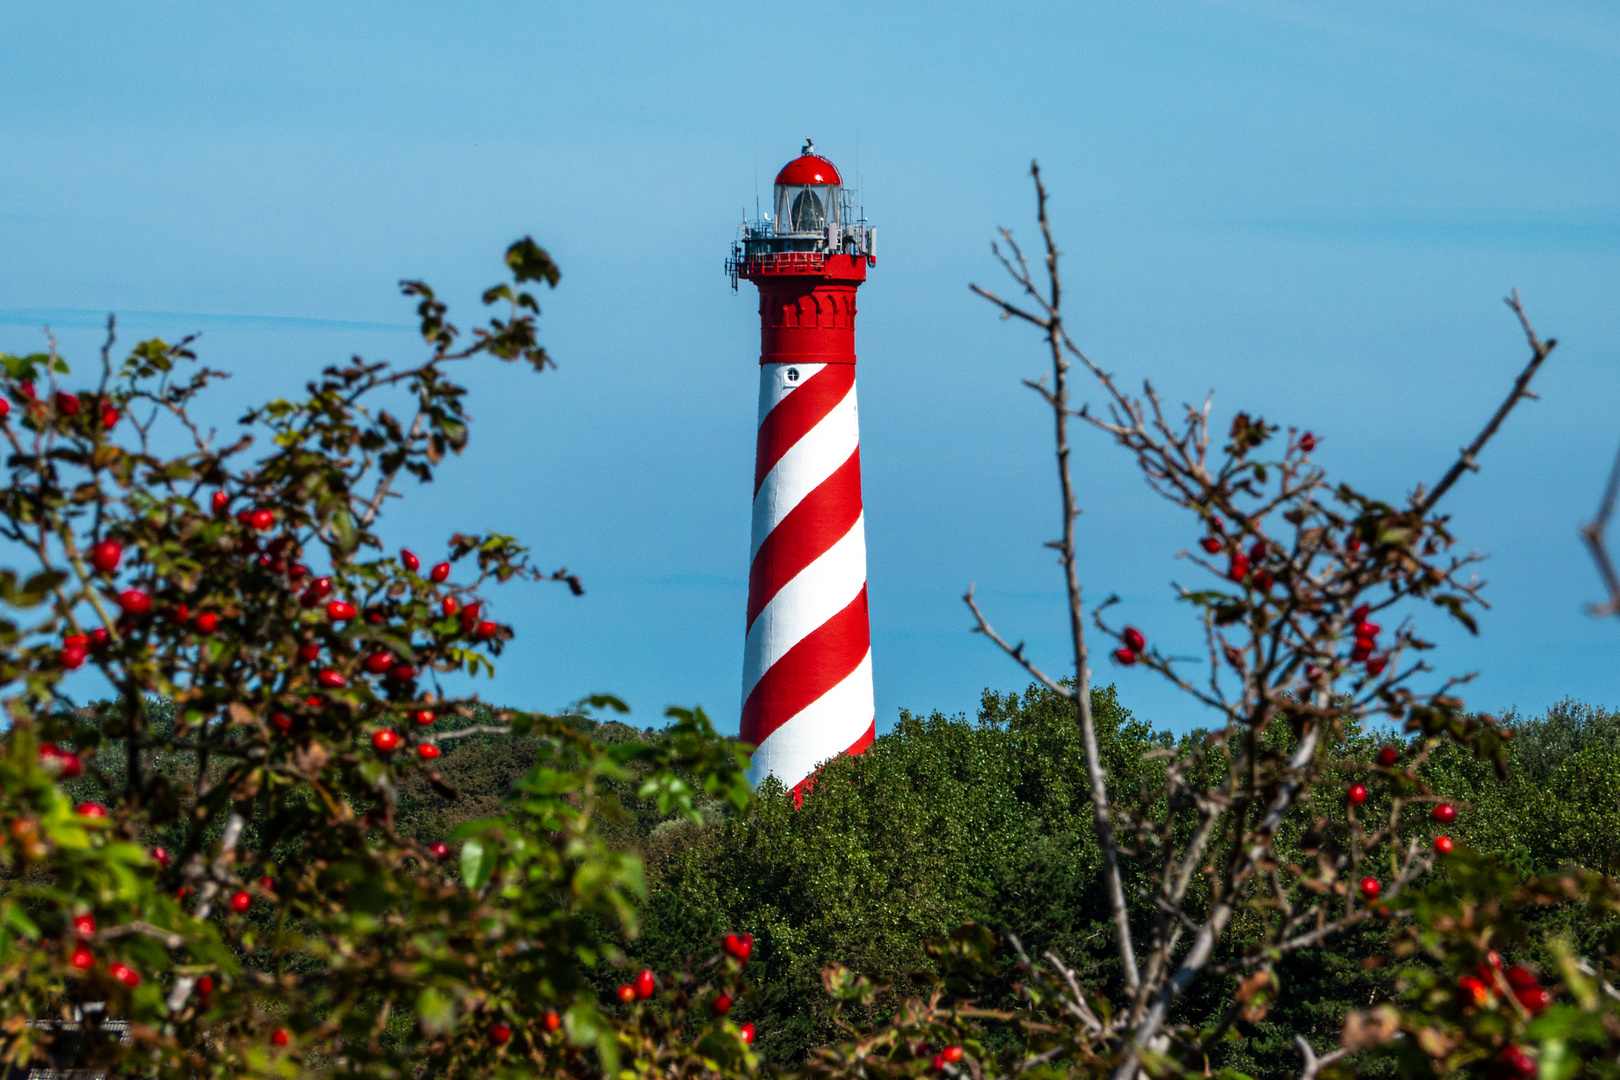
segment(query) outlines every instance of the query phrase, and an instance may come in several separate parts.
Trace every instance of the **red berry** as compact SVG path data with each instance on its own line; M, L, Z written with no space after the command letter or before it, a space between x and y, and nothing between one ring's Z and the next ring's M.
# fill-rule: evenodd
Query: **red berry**
M1514 997L1533 1015L1538 1014L1552 1004L1552 994L1547 990L1538 986L1516 990Z
M317 681L320 686L330 689L342 688L346 686L346 680L342 674L332 669L324 669L317 673Z
M249 518L249 524L256 531L266 531L272 528L275 522L275 515L272 510L265 508L253 510Z
M110 640L110 635L105 627L96 627L91 630L89 635L91 647L95 650L100 650L106 647Z
M633 985L636 996L644 1000L650 998L654 993L656 986L654 973L649 969L644 969L634 978Z
M1475 976L1463 976L1458 981L1457 985L1459 1002L1465 1007L1482 1007L1490 1001L1490 993L1485 983Z
M746 1044L751 1045L755 1039L755 1025L751 1022L746 1022L739 1026L739 1034L742 1040Z
M442 562L432 567L430 574L430 580L435 583L443 583L449 576L452 568L448 562Z
M947 1063L954 1064L961 1061L964 1052L960 1046L952 1045L946 1047L943 1051L941 1055Z
M292 725L292 721L290 717L285 714L277 713L272 716L272 724L280 733L285 734L290 732Z
M1369 659L1375 648L1375 643L1365 639L1357 639L1350 655L1351 662L1359 663Z
M1520 965L1512 965L1505 970L1504 976L1509 986L1516 990L1525 990L1539 987L1539 982L1536 976L1528 969Z
M1431 811L1431 816L1434 821L1441 824L1449 824L1456 819L1457 811L1454 805L1447 803L1437 803Z
M125 964L115 963L108 970L112 977L129 988L133 988L139 984L141 980L139 974Z
M628 984L623 984L616 988L616 995L619 1001L623 1003L628 1003L633 1002L636 998L635 988Z
M1116 662L1124 666L1131 666L1135 664L1137 660L1137 653L1128 648L1123 647L1114 651L1112 655Z
M75 670L83 666L87 658L88 653L86 649L81 646L68 646L62 650L58 657L62 667L67 670Z
M230 496L222 490L213 492L211 499L211 505L213 512L217 515L222 515L228 507Z
M413 715L415 723L421 726L427 726L433 724L436 718L435 713L431 710L424 709L415 711Z
M732 933L728 933L723 940L723 950L741 963L746 963L751 955L753 944L753 935L750 933L739 935Z
M1394 766L1398 760L1399 752L1394 746L1386 745L1379 750L1376 759L1378 764L1382 767L1389 768Z
M146 592L136 589L129 589L121 592L117 595L116 600L119 606L125 614L137 617L147 614L152 608L152 599Z
M418 744L417 753L420 758L424 760L430 760L437 759L441 753L440 749L436 745L429 743Z
M1356 638L1375 639L1381 631L1381 625L1363 620L1359 621L1355 629Z
M1347 798L1350 803L1354 805L1360 805L1366 802L1368 795L1368 790L1364 783L1355 783L1349 788L1347 794Z
M205 998L212 994L214 987L213 980L208 976L204 975L197 980L195 984L195 990L200 996Z
M1366 621L1368 616L1371 612L1371 606L1363 603L1352 610L1350 617L1350 622L1357 624Z
M238 891L231 896L230 901L230 906L232 910L239 914L247 912L251 906L252 902L252 897L247 891Z
M69 416L76 415L80 409L80 401L76 395L65 392L58 392L55 396L55 403L58 413Z
M81 914L73 918L72 923L74 933L82 937L88 937L93 935L97 928L95 918L90 914Z
M731 996L724 992L722 992L715 997L712 1003L712 1009L716 1015L724 1015L729 1012L733 1004L733 1000Z
M111 574L118 568L123 550L117 542L110 540L103 540L91 546L88 553L89 562L99 571L106 574Z
M373 674L381 674L394 664L394 657L386 651L370 654L364 661L365 670Z
M1254 587L1261 592L1268 592L1271 588L1275 580L1270 572L1265 570L1260 570L1255 573L1253 579Z
M497 1023L490 1028L489 1038L492 1044L499 1046L508 1043L513 1035L511 1029L508 1025Z
M420 566L420 561L418 557L408 549L401 549L400 556L401 562L407 571L414 572L418 570Z
M32 401L37 399L37 392L31 380L22 380L17 385L17 392L25 399Z
M1299 447L1303 453L1310 453L1314 450L1317 440L1311 432L1307 431L1300 436L1298 443Z
M82 816L103 819L108 816L106 808L98 803L87 801L76 805L76 813Z
M271 1034L271 1042L278 1047L283 1047L287 1045L290 1037L286 1028L278 1028Z
M301 563L293 563L288 567L287 574L291 581L296 582L300 580L309 573L308 567Z
M374 608L367 611L365 618L367 623L371 625L381 625L385 622L386 616L381 610Z
M441 860L447 857L450 853L450 849L447 844L441 841L435 841L429 845L428 849L434 857Z
M398 733L390 729L381 729L372 734L371 740L375 749L383 753L391 753L399 747L402 741Z
M119 411L110 405L106 405L103 409L101 416L101 422L104 429L112 429L117 423L120 417Z
M274 893L276 890L275 880L269 876L261 876L257 883L261 890L268 893Z
M1211 536L1207 536L1200 540L1200 545L1206 553L1214 554L1219 552L1222 547L1222 543L1218 538Z
M405 664L399 664L391 668L387 674L390 679L400 682L409 682L415 678L417 673L413 665Z
M1377 677L1386 669L1388 662L1388 656L1385 654L1379 654L1368 657L1366 661L1366 669L1369 675L1373 677Z
M1264 562L1268 554L1268 549L1266 544L1262 541L1258 541L1250 546L1248 553L1249 559L1254 563L1260 563Z
M170 863L170 856L166 849L160 846L155 846L149 852L160 867L166 869Z
M1248 557L1240 553L1234 553L1231 557L1227 574L1228 579L1234 581L1242 581L1249 573L1250 563Z
M1133 651L1139 653L1145 651L1145 637L1138 628L1126 626L1123 631L1122 636L1124 643Z
M341 622L352 620L356 615L356 609L352 604L341 600L329 602L326 609L328 617L334 622Z
M70 960L71 965L78 970L88 970L94 966L95 958L90 949L81 944L73 949Z
M1527 1078L1537 1075L1538 1064L1516 1045L1509 1043L1500 1051L1499 1060L1504 1070L1509 1076Z
M1379 880L1371 876L1366 876L1361 879L1358 887L1363 896L1370 900L1375 898L1381 893L1381 886Z
M942 1072L945 1065L945 1060L942 1054L937 1054L931 1060L930 1065L932 1072Z
M492 621L484 620L477 624L475 632L477 637L482 638L488 638L494 635L498 629L498 624Z
M219 619L217 614L212 612L205 612L198 615L193 622L199 632L206 635L212 634L217 628Z
M310 590L318 599L322 599L331 594L333 590L333 579L328 576L317 577L311 584Z
M443 599L441 606L441 610L446 617L455 615L459 609L459 604L456 598L452 596L448 596Z
M11 406L9 401L0 396L0 421L3 421L9 414Z
M297 654L298 658L301 662L308 663L312 663L319 659L320 653L320 646L314 643L304 643L298 647Z
M542 1019L542 1024L547 1032L555 1032L561 1027L561 1018L557 1012L553 1011L548 1011Z
M1454 849L1454 842L1451 837L1445 835L1435 836L1433 843L1434 850L1441 855L1450 855Z

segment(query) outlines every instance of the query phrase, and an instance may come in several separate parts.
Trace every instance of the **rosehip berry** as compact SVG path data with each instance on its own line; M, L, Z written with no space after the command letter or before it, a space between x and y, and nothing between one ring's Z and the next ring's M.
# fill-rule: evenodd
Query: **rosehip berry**
M1200 545L1205 552L1211 554L1218 553L1222 547L1221 541L1215 537L1211 536L1207 536L1200 540Z
M60 414L68 416L76 415L80 409L80 400L76 395L65 392L58 392L54 399L57 410Z
M750 958L753 945L753 936L750 932L739 936L734 933L729 933L724 936L722 946L725 952L742 963L746 963Z
M108 969L110 974L113 978L127 987L133 988L140 984L141 979L138 973L123 963L115 963Z
M271 1041L274 1046L279 1047L285 1047L288 1043L290 1038L289 1033L286 1028L278 1028L271 1034Z
M308 575L309 571L308 567L301 563L292 563L288 568L287 575L292 582L296 582Z
M644 1000L650 998L654 993L656 986L654 973L649 969L643 969L635 978L632 984L637 997Z
M11 406L9 401L0 396L0 421L4 421L9 414Z
M320 646L313 643L304 643L298 648L297 653L298 658L301 662L308 663L312 663L318 660L320 656Z
M1364 897L1370 900L1376 898L1381 892L1380 882L1375 877L1367 876L1361 879L1358 885L1360 891Z
M431 710L424 709L415 711L413 715L415 723L421 726L427 726L433 724L436 718L435 713Z
M1351 662L1359 663L1365 661L1370 657L1374 650L1376 644L1365 639L1357 639L1350 655Z
M436 745L429 743L418 744L417 753L420 758L424 760L432 760L440 757L441 751Z
M375 749L383 753L391 753L399 747L402 741L398 733L390 729L381 729L372 734L371 740Z
M557 1012L553 1011L548 1011L544 1016L542 1020L543 1026L547 1032L555 1032L561 1027L561 1018Z
M1514 996L1527 1011L1534 1015L1538 1014L1552 1004L1552 996L1549 991L1538 986L1523 989L1516 990Z
M214 984L210 976L204 975L197 980L195 984L195 989L199 996L206 998L213 992Z
M324 669L317 673L317 683L324 688L331 689L342 688L346 686L346 680L342 674L332 669Z
M1370 677L1377 677L1386 669L1388 662L1388 656L1383 654L1379 654L1368 657L1366 661L1366 669Z
M1264 562L1268 554L1268 549L1266 545L1263 541L1257 541L1249 547L1248 556L1252 563L1260 563Z
M751 1022L746 1022L739 1026L739 1035L744 1043L750 1045L755 1041L755 1025Z
M224 490L214 491L211 497L211 507L213 512L217 515L222 515L226 510L230 501L230 497Z
M943 1050L941 1055L947 1063L954 1064L960 1062L963 1056L963 1051L960 1046L952 1045L947 1047Z
M511 1028L505 1024L495 1024L490 1028L489 1038L492 1044L499 1046L504 1045L510 1041L512 1034Z
M455 597L451 596L447 596L442 601L441 608L443 615L447 617L455 615L459 609L459 603Z
M97 928L95 918L90 914L81 914L73 918L72 925L74 933L82 937L88 937L93 935Z
M380 610L374 608L367 611L365 618L367 623L371 625L382 625L385 621L386 617L384 613Z
M89 561L100 573L111 574L117 569L120 563L123 549L117 542L110 540L103 540L91 546L88 552Z
M1320 680L1323 673L1320 667L1313 663L1307 663L1304 668L1304 673L1305 677L1308 682L1316 682Z
M94 966L95 960L94 955L90 949L81 944L75 947L71 953L70 962L73 967L79 970L88 970Z
M1504 1071L1510 1076L1527 1078L1537 1075L1538 1067L1535 1061L1516 1045L1509 1043L1500 1052L1499 1059Z
M485 620L478 623L475 632L477 637L482 638L488 638L494 635L498 629L498 624L492 621Z
M149 850L153 858L161 868L166 869L170 863L170 856L166 849L160 846L156 846Z
M616 988L616 995L619 1001L623 1003L629 1003L634 1001L636 997L635 988L628 984L622 984Z
M1275 580L1271 573L1265 570L1260 570L1254 574L1253 581L1254 587L1261 592L1269 592Z
M716 1015L724 1015L729 1012L733 1004L733 1000L730 995L722 992L712 1001L712 1009Z
M1357 783L1352 785L1348 790L1347 795L1348 802L1354 805L1360 805L1366 802L1368 795L1368 790L1365 784Z
M1399 752L1394 746L1386 745L1379 750L1376 759L1378 764L1382 767L1389 768L1394 766L1398 760Z
M1509 986L1516 990L1535 988L1539 986L1539 982L1536 976L1528 969L1520 965L1512 965L1505 970L1504 976Z
M1303 453L1311 453L1315 448L1317 441L1313 434L1309 430L1300 436L1298 444L1300 449Z
M1454 805L1447 803L1437 803L1431 811L1431 816L1434 821L1441 824L1449 824L1456 819L1457 811Z
M1237 582L1242 581L1249 573L1250 563L1249 558L1241 553L1234 553L1231 558L1227 574L1228 579Z
M1375 639L1381 631L1381 625L1363 620L1357 623L1355 630L1355 636L1359 639L1367 639L1371 640Z
M32 381L28 380L18 381L16 389L19 394L27 400L32 401L37 399L37 393Z
M317 577L311 584L310 590L319 600L331 594L333 590L333 581L331 577L327 576Z
M247 912L252 904L252 897L247 891L238 891L232 895L229 902L232 910L239 914Z
M106 647L110 641L110 635L105 627L97 627L92 629L89 636L91 648L98 651Z
M432 567L430 574L430 580L435 583L443 583L449 576L452 568L448 562L442 562Z
M356 615L356 609L352 604L341 600L329 602L326 609L328 617L334 622L342 622L352 620Z
M204 635L211 635L218 627L218 614L211 612L205 612L198 615L194 621L197 630Z
M86 649L80 646L68 646L63 649L59 655L59 660L62 667L67 670L78 670L86 661L88 653Z
M272 528L275 522L275 515L273 511L267 508L260 508L252 512L249 519L250 526L257 531L266 531Z
M1356 624L1366 621L1367 617L1371 611L1370 605L1362 604L1357 607L1351 612L1350 621Z
M449 856L450 852L448 845L441 841L435 841L429 845L428 851L436 858L441 860Z
M1454 849L1454 842L1451 837L1445 835L1435 836L1433 843L1434 850L1441 855L1450 855Z
M1145 636L1136 627L1126 626L1123 631L1122 636L1124 643L1133 651L1141 654L1145 649Z
M290 732L292 725L292 721L290 717L285 714L277 713L272 716L272 724L280 733L285 735Z
M931 1060L930 1067L933 1072L942 1072L945 1065L943 1054L937 1054Z
M381 674L394 664L394 659L392 655L386 652L379 652L369 655L364 662L365 670L373 674Z
M1490 993L1485 983L1475 976L1463 976L1458 981L1457 986L1459 1002L1465 1008L1474 1008L1486 1006L1490 999Z
M118 605L125 614L135 617L146 615L152 608L152 599L146 592L136 589L128 589L119 593L116 598Z
M82 816L102 819L108 817L106 808L98 803L87 801L76 805L76 813Z
M401 563L407 571L416 572L420 566L420 560L411 550L402 548L400 554Z
M417 672L413 665L406 664L398 664L389 670L388 677L396 682L409 682L415 679Z
M101 416L101 422L104 429L110 430L115 427L120 417L119 411L110 405L104 407Z
M261 876L257 882L261 890L267 893L274 893L276 890L275 880L269 876Z
M1137 653L1130 649L1125 647L1121 647L1112 653L1114 660L1123 666L1131 666L1135 664L1137 660Z

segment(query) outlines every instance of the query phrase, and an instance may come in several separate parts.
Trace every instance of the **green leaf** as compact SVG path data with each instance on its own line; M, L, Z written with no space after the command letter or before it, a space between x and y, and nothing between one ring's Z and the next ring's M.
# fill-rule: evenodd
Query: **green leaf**
M453 1028L456 1017L456 1010L453 1001L438 989L430 986L421 991L416 1000L416 1009L423 1031L431 1036L447 1033Z
M493 869L495 861L494 854L487 850L483 842L476 839L469 839L463 843L461 854L461 867L463 879L468 888L475 891L482 888L487 881Z

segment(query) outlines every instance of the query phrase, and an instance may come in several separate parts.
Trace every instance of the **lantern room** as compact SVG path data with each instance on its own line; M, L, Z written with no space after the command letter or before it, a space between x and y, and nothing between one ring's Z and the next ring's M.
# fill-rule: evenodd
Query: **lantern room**
M813 152L813 145L808 139L800 156L787 164L779 173L775 182L775 220L780 233L825 233L830 225L836 228L842 224L842 184L840 175L831 161Z
M807 139L799 155L780 169L775 181L775 196L771 210L743 223L725 267L735 288L739 278L753 278L760 274L824 274L833 269L847 276L858 264L875 265L875 229L867 223L855 193L843 186L840 172L828 158L815 152L813 142Z

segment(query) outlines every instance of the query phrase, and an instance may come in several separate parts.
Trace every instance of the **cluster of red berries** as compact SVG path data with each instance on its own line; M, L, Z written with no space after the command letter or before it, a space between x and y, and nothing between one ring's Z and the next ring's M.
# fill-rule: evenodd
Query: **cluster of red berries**
M1114 660L1125 666L1134 665L1145 650L1145 637L1140 630L1132 626L1127 626L1122 630L1121 638L1123 645L1113 653Z
M51 403L58 418L68 420L82 414L87 417L99 419L102 428L110 431L119 422L120 414L116 406L110 399L92 393L78 394L60 391L53 396ZM38 398L34 385L28 381L18 381L14 387L14 394L36 420L44 420L48 411L46 403ZM9 401L0 396L0 423L9 416L11 406Z
M91 913L80 913L72 918L71 923L74 940L74 946L70 955L70 963L76 970L87 971L95 966L95 957L88 944L88 939L94 936L97 930L96 920ZM142 982L140 974L124 963L118 962L109 966L107 971L112 978L132 990Z
M1533 1017L1552 1005L1552 993L1541 986L1535 974L1521 965L1512 965L1504 969L1500 955L1493 950L1475 967L1475 974L1461 977L1457 984L1458 1002L1465 1009L1485 1008L1493 1004L1495 991L1505 987L1510 995Z
M963 1049L957 1045L949 1045L931 1059L931 1068L936 1072L942 1072L946 1065L954 1065L960 1062L964 1056Z
M509 1043L513 1034L512 1028L508 1024L499 1022L492 1025L489 1030L488 1039L491 1044L498 1047ZM560 1029L562 1022L560 1015L554 1011L548 1011L542 1018L541 1025L546 1033L553 1033Z
M1225 576L1231 581L1241 583L1247 580L1259 592L1269 592L1275 582L1274 575L1263 566L1269 554L1269 549L1265 541L1256 540L1246 553L1236 546L1237 541L1228 539L1224 533L1224 527L1218 518L1211 518L1209 523L1212 531L1199 541L1201 548L1208 554L1217 554L1231 544L1233 545Z
M1376 677L1384 671L1388 663L1388 654L1378 652L1377 638L1382 629L1378 624L1370 622L1367 618L1371 611L1370 606L1363 604L1351 612L1351 621L1354 625L1355 641L1350 656L1351 663L1364 663L1369 676Z
M649 969L644 969L635 976L631 983L619 985L615 994L620 1002L628 1003L638 1000L646 1000L651 998L656 990L656 980L653 972Z
M43 744L39 749L38 754L41 765L49 772L62 779L72 779L81 775L83 770L82 762L77 753L60 749L53 744Z

